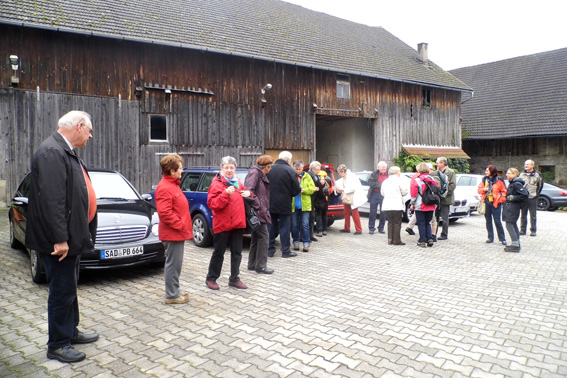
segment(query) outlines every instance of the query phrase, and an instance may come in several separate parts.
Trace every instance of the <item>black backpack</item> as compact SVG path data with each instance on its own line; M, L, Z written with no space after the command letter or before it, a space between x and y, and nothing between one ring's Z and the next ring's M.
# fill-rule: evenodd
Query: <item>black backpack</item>
M421 194L422 188L421 184L422 180L416 179L418 184L418 191L422 198L422 203L428 205L439 205L440 203L439 187L426 181L423 182L426 186L425 190Z

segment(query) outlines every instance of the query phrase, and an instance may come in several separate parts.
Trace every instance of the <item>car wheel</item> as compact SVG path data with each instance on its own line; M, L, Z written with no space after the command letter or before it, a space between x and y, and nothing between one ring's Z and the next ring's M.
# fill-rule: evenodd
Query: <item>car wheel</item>
M206 219L202 214L196 214L193 218L193 236L194 234L193 240L194 244L199 247L209 247L212 243L212 235Z
M328 217L327 222L327 227L330 227L334 222L335 221L334 217Z
M29 250L30 258L30 271L33 282L37 284L46 283L46 277L43 265L39 252L33 250Z
M9 222L10 226L10 244L11 248L15 249L19 249L22 246L20 242L15 238L14 229L14 225L12 220L11 218Z
M410 219L413 214L413 212L410 208L410 201L407 201L405 205L405 211L403 215L403 221L405 222L409 222Z
M543 210L541 211L547 210L551 207L551 203L549 199L547 197L541 196L538 199L537 210Z

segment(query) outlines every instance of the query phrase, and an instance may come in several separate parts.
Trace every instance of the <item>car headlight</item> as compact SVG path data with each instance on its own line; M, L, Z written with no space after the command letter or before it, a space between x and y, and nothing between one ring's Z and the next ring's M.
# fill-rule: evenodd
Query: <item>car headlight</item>
M154 236L159 236L159 225L157 223L152 225L151 231Z

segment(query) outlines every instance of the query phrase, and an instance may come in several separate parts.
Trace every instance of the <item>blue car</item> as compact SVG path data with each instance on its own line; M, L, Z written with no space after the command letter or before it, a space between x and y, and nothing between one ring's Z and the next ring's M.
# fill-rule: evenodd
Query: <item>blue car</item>
M214 177L220 172L220 168L203 167L205 168L184 168L181 179L181 188L188 200L193 224L194 244L199 247L208 247L212 245L213 238L212 217L212 213L207 204L208 190ZM248 168L237 168L236 175L243 183L248 172ZM155 206L154 192L151 192L152 202Z

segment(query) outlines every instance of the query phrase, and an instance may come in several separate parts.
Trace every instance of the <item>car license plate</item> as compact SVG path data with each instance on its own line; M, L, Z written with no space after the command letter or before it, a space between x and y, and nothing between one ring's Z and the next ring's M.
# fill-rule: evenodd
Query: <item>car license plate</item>
M455 207L454 210L455 213L459 213L464 211L464 207Z
M101 259L111 259L129 257L143 254L143 246L135 246L131 247L114 249L101 250Z

